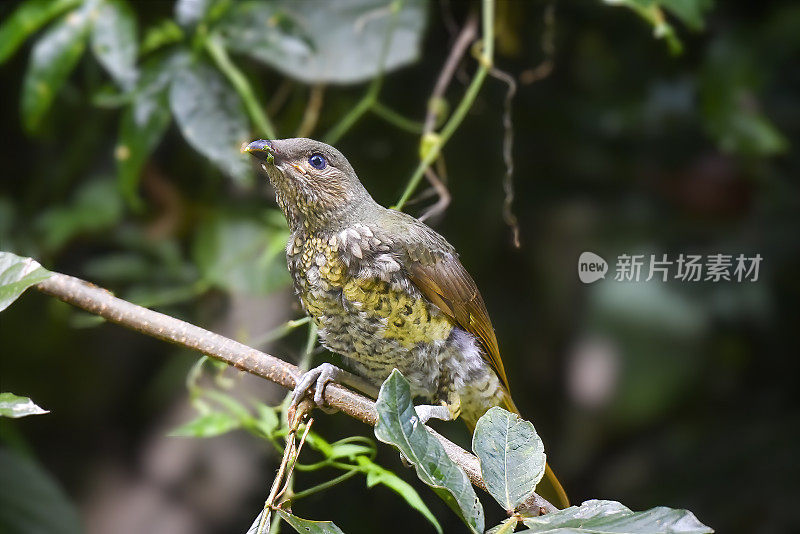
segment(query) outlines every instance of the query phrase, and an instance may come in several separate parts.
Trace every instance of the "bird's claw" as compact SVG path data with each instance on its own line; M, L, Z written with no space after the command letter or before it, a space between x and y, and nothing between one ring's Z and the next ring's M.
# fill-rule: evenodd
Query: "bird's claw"
M327 384L331 382L335 382L342 373L341 369L329 363L324 363L303 374L293 391L289 409L291 414L313 386L314 392L313 400L317 407L325 409L324 391Z
M426 424L431 418L446 421L450 421L454 419L453 414L448 405L444 404L439 405L421 405L415 406L415 410L419 419L422 424Z
M437 405L423 405L415 406L416 413L424 425L429 419L438 419L444 421L453 421L457 419L461 412L461 401L459 395L449 395L447 400L443 400Z

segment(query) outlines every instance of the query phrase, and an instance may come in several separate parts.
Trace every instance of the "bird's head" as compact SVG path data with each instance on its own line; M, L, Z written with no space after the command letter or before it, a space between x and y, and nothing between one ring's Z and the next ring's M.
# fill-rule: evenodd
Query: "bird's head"
M276 199L292 228L303 226L313 230L333 223L355 210L360 210L364 205L373 201L360 182L349 162L338 150L327 144L307 138L295 138L276 140L259 140L251 142L244 150L260 161L261 166L267 173L276 193Z

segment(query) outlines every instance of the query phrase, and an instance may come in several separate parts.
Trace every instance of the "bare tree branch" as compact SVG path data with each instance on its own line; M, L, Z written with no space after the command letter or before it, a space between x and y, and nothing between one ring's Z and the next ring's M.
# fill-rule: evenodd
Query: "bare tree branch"
M544 22L544 30L542 34L541 43L542 49L544 53L544 59L534 68L523 71L520 75L520 82L524 85L532 84L549 76L555 68L555 1L553 1L546 6L543 14Z
M54 272L51 277L35 286L38 290L91 313L98 315L113 323L129 328L150 336L194 350L241 370L269 380L288 389L293 389L302 375L299 368L280 359L176 318L142 307L116 297L109 291L77 278ZM325 389L325 401L328 406L335 408L360 421L373 426L377 424L377 414L374 401L332 382ZM474 486L486 490L477 457L437 433L432 431L442 444L450 458L463 469ZM535 505L547 512L557 510L554 506L534 493Z
M426 177L438 197L436 203L431 206L422 214L417 219L423 222L428 219L437 217L445 212L451 201L451 195L448 188L435 172L432 168L427 168L425 172Z
M424 123L424 132L428 133L433 131L436 125L437 106L436 101L442 99L451 81L459 62L471 44L476 39L478 19L477 15L473 12L469 16L456 41L440 73L428 102L428 106L426 116Z
M503 158L506 166L506 170L503 180L503 186L505 194L503 209L503 216L506 223L511 229L515 248L521 248L520 235L520 229L517 217L513 210L513 204L515 195L513 178L514 172L513 150L514 134L511 109L513 98L517 91L517 84L513 76L493 66L488 73L507 84L508 88L504 103L503 124L504 129L503 146Z
M428 101L426 114L423 126L423 140L426 135L432 134L436 127L437 117L441 108L440 102L444 99L444 95L451 82L460 61L471 44L475 39L477 35L478 18L475 12L471 12L459 34L438 77ZM449 205L451 200L451 195L446 185L430 167L426 167L424 174L438 197L437 202L429 208L418 218L422 221L441 215Z
M309 137L317 125L323 101L325 86L324 84L314 84L311 88L307 105L302 119L295 136L298 137Z

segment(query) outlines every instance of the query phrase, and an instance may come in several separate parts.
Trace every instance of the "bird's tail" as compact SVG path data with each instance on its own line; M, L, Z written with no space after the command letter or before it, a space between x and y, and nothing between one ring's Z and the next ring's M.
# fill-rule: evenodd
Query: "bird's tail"
M546 463L544 476L536 488L537 493L546 499L558 508L563 509L569 507L570 503L567 495L563 487L550 467ZM507 393L503 398L502 404L504 408L511 412L521 415L518 409L511 398ZM471 433L474 432L476 421L471 421L467 420L466 423Z

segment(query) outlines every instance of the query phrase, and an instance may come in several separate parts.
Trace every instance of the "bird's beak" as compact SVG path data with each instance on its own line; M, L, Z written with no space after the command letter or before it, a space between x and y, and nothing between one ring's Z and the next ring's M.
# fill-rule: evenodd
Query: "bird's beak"
M270 164L274 164L274 157L276 153L274 145L269 140L257 140L250 143L241 150L250 154L260 160Z

